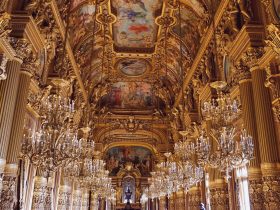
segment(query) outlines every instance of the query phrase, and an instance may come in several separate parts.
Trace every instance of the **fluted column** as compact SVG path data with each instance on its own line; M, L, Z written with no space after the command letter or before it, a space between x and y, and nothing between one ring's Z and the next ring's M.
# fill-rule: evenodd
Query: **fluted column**
M265 70L261 69L257 66L251 68L254 102L256 114L257 128L259 143L260 152L261 168L263 179L264 206L264 209L277 209L280 204L280 200L279 196L280 190L279 165L279 160L276 135L270 97L269 89L265 86L266 74Z
M21 62L14 60L13 61L9 61L6 68L7 74L7 79L3 81L0 82L0 174L3 173L6 161L6 157L9 143L9 140L12 124L17 94L20 69Z
M201 202L201 198L200 189L196 186L194 186L189 190L188 195L189 193L188 198L188 210L195 210L199 208Z
M220 210L226 210L230 209L229 204L229 200L228 189L227 185L224 181L223 179L216 179L214 183L210 183L210 199L211 209Z
M242 110L243 120L244 126L249 134L253 137L254 145L254 159L250 161L249 168L249 183L250 203L252 209L263 209L263 204L262 200L263 196L262 185L262 178L260 164L261 164L260 157L260 152L256 120L254 104L253 91L252 81L250 77L246 77L248 78L243 79L239 82L240 94L242 105Z
M23 134L24 120L27 101L28 91L30 83L30 74L26 72L21 72L19 81L17 97L16 98L15 107L14 111L12 124L8 147L6 159L6 164L4 172L4 176L3 179L6 186L3 186L2 194L9 194L9 198L13 197L13 199L7 199L6 204L4 205L13 206L16 201L17 195L16 196L15 185L17 176L18 164L22 138ZM9 192L5 192L6 189ZM7 203L10 202L10 204Z

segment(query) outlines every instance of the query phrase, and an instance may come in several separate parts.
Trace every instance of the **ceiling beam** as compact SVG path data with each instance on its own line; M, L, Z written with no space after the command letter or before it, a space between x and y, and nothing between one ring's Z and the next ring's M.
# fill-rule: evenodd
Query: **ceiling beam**
M188 86L190 81L196 70L213 36L214 32L213 27L209 26L209 27L201 43L201 45L195 58L193 62L191 67L187 73L187 75L184 80L183 86L183 90L179 91L178 95L175 102L174 107L177 107L179 104L182 97L182 92L184 92ZM214 19L216 27L217 26L221 19L230 1L231 0L222 0L217 10Z

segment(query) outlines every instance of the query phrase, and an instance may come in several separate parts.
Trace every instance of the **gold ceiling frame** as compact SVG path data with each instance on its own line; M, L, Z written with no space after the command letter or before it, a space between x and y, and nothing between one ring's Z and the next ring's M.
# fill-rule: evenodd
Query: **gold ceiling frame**
M131 57L129 58L116 58L114 64L113 68L115 72L117 77L124 77L130 80L131 79L135 79L144 78L151 75L152 67L151 63L149 59L141 58L137 58ZM137 59L142 60L147 63L148 67L142 74L136 75L130 75L126 74L119 69L117 69L118 64L125 60L129 60L131 59Z

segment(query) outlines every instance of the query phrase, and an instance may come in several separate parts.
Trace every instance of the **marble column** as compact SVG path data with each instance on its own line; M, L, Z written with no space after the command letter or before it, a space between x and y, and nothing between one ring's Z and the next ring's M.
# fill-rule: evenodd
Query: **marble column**
M261 164L260 157L259 141L258 138L256 118L255 113L255 109L253 105L254 104L252 80L249 75L246 78L242 79L239 83L241 103L242 103L242 114L244 126L248 133L253 137L254 145L254 159L250 161L248 172L249 172L249 178L248 176L249 182L250 203L252 209L263 209L263 200L262 181L262 177L260 165Z
M210 183L210 199L211 209L220 210L228 210L230 209L229 204L229 197L227 184L225 183L224 179L216 179L215 182Z
M188 210L194 210L198 209L201 202L201 195L200 190L197 186L193 186L188 192Z
M276 134L274 125L274 121L269 90L265 85L266 76L266 72L258 66L251 67L253 89L254 101L256 116L257 128L259 144L260 152L261 167L263 183L264 202L264 209L277 209L280 204L280 197L278 196L280 192L279 154L278 154Z
M6 80L0 82L0 174L2 174L3 173L6 162L6 158L11 130L14 112L14 106L15 108L17 94L18 86L20 71L21 62L14 60L13 61L9 61L6 68L7 74L8 76Z

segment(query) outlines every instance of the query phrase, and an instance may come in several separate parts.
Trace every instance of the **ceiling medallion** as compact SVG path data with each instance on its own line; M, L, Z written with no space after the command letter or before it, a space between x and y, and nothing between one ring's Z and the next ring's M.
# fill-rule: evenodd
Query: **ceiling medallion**
M135 77L143 75L143 74L151 69L151 66L147 60L143 59L129 58L125 58L127 59L121 59L117 61L115 65L115 69L125 75L131 77Z

